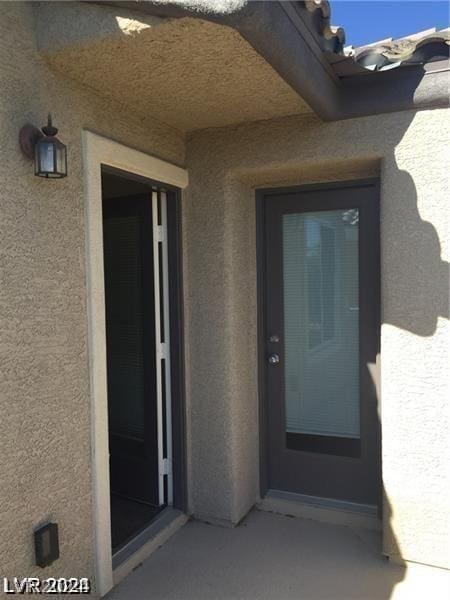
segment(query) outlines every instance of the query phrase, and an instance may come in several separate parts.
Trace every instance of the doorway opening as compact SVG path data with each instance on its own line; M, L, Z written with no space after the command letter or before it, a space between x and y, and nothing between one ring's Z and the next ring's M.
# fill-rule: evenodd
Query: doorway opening
M116 556L152 525L160 514L172 506L184 510L184 471L183 416L181 377L181 337L179 227L179 193L174 188L102 165L102 213L106 338L109 462L112 553Z

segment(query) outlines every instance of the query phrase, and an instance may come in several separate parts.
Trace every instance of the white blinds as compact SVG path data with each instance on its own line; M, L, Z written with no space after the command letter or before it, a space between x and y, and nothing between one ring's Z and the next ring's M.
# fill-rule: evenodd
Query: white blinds
M286 431L293 433L359 438L359 390L358 221L358 209L341 210L290 214L283 215L284 336L285 342L285 381Z
M106 315L108 373L108 394L110 429L112 433L133 437L142 441L144 437L145 366L144 347L144 317L142 272L141 229L138 214L125 214L106 217L103 222L104 242Z

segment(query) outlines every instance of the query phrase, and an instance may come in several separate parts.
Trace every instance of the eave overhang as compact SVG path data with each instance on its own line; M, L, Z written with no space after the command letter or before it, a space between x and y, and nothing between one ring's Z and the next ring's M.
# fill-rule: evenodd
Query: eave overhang
M345 35L341 28L331 26L329 3L323 0L290 1L230 0L226 2L207 0L149 1L145 0L127 1L110 1L100 3L123 7L156 16L179 18L188 16L210 21L233 28L256 50L323 120L331 121L397 111L448 106L450 74L448 59L422 64L406 64L397 69L385 70L366 69L352 57L343 54ZM445 52L442 42L439 47L441 52ZM449 52L446 44L446 57Z

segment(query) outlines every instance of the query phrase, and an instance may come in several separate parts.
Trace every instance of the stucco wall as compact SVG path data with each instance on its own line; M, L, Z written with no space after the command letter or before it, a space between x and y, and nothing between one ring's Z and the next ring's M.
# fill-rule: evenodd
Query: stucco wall
M0 572L1 576L93 576L90 463L90 412L86 340L85 256L85 228L81 142L81 129L86 128L177 164L183 164L185 145L180 133L149 119L145 127L128 112L112 102L93 95L48 69L35 50L31 9L27 2L3 2L0 6L0 120L1 124L0 171L0 237L1 241L0 334L1 367L0 390L1 433L0 438ZM18 146L18 132L26 121L42 126L50 109L61 138L68 148L68 178L55 181L41 180L34 176L33 165L22 156ZM34 566L33 528L48 517L59 523L61 559L44 571Z
M313 117L302 116L193 133L188 140L189 196L185 199L186 279L188 338L188 392L191 409L192 469L191 501L194 514L237 522L258 497L258 416L256 351L255 187L381 175L382 319L381 366L383 480L385 492L384 521L384 551L392 556L440 566L448 566L449 510L446 502L449 480L448 382L449 334L448 309L448 225L450 112L442 109L417 113L407 112L325 124Z
M382 171L382 273L383 313L382 348L383 474L386 493L385 548L388 553L400 552L405 559L444 566L447 555L449 509L445 505L448 484L447 398L448 394L448 153L449 119L446 110L397 114L326 124L306 116L194 133L190 136L188 153L191 185L183 201L184 238L189 472L191 509L200 517L236 523L258 497L258 418L256 360L256 280L254 187L371 175ZM146 117L144 124L120 105L99 97L49 69L36 52L29 3L0 3L0 109L2 133L0 169L1 308L1 402L0 573L5 576L44 574L33 566L32 528L49 517L60 524L61 558L44 575L92 576L92 521L90 505L90 415L86 337L85 260L85 227L80 130L87 128L177 164L184 165L184 141L180 133ZM32 164L22 157L17 144L18 130L27 121L42 125L49 109L69 151L69 177L60 181L44 181L34 177Z

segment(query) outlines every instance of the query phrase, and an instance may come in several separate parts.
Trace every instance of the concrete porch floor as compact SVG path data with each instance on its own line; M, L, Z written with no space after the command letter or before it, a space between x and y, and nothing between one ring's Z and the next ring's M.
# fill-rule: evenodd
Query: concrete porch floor
M448 571L413 564L405 568L391 564L380 555L381 543L380 532L253 510L237 528L228 529L193 521L189 522L106 596L108 600L345 600L355 599L362 600L446 600L450 597Z

